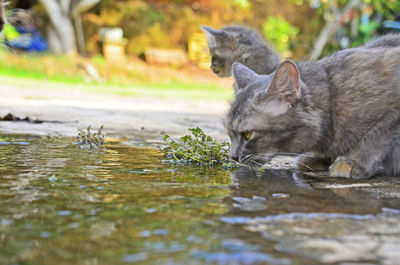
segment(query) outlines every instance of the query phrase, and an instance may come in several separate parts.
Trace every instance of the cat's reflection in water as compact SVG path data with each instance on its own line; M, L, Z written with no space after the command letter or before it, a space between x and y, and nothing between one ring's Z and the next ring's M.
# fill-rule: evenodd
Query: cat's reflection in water
M267 170L263 169L255 170L248 167L240 167L230 175L234 187L241 191L242 195L246 195L249 197L254 196L269 196L274 193L299 193L312 191L313 189L309 183L311 180L304 175L286 170Z
M379 212L385 202L381 200L371 200L371 194L358 189L348 188L332 189L324 187L333 184L339 184L342 180L319 177L312 177L299 173L288 170L253 170L247 167L240 167L231 174L232 183L230 196L224 198L230 213L249 215L269 215L294 212L313 212L348 213L370 213ZM346 184L350 180L344 180ZM259 206L263 203L264 207Z

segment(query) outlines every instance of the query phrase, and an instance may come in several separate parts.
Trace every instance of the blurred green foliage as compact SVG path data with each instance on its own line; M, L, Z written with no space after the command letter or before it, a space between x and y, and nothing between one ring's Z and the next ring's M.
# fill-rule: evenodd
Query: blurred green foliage
M148 47L171 48L185 49L191 35L199 31L200 25L208 25L215 28L235 24L243 24L256 29L281 52L292 51L294 58L304 58L311 51L313 42L317 38L322 27L334 16L340 13L349 1L345 0L292 0L288 1L270 0L235 0L231 1L193 0L168 1L162 0L103 0L97 8L98 19L90 21L96 21L98 27L122 27L128 42L127 53L139 55ZM349 40L349 46L359 45L376 36L384 20L393 19L400 14L400 0L360 0L359 5L352 10L349 19L345 18L337 35L327 43L325 53L329 53L340 48L344 47L341 39L346 36ZM87 30L93 34L89 39L88 46L93 50L97 50L96 30ZM368 22L362 22L362 17L366 14L370 17ZM91 26L97 26L93 22Z
M291 0L287 1L275 0L223 0L219 1L207 0L103 0L82 16L88 53L94 55L101 53L99 30L103 27L121 27L124 32L124 36L128 41L126 50L128 55L141 56L147 47L151 47L186 50L188 41L194 33L200 33L200 25L206 25L216 28L234 24L242 24L256 29L281 52L291 51L295 59L304 59L312 49L312 45L323 27L348 4L350 0ZM348 16L341 23L339 32L327 43L324 53L329 53L340 48L359 45L376 36L382 29L382 22L387 19L392 20L400 15L400 0L360 0L357 5ZM39 7L33 10L38 17L45 16ZM43 19L36 24L45 24L47 20Z
M400 0L360 0L347 14L341 13L346 5L349 3L349 0L307 0L307 4L314 8L316 16L313 19L313 24L320 24L319 29L335 17L335 16L340 15L340 28L333 38L328 42L323 54L327 54L339 49L349 47L355 47L361 45L388 30L383 28L383 22L386 20L392 20L399 19L400 15ZM315 31L314 38L318 35L319 31Z
M398 0L363 0L366 4L370 5L374 13L378 14L382 14L384 18L391 20L395 19L396 17L400 16L400 1Z
M299 32L299 28L292 25L287 21L283 18L279 16L269 16L265 21L262 28L264 37L273 44L276 49L281 52L289 51L291 41L293 41L296 37Z
M246 9L250 7L250 4L248 0L234 0L233 2L238 6L242 8Z

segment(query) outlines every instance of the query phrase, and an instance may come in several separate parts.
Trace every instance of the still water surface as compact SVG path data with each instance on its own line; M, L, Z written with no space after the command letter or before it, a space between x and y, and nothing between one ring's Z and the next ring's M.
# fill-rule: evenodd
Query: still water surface
M188 167L175 167L163 164L161 154L154 148L136 147L125 141L108 139L102 151L90 152L79 149L72 138L53 138L30 136L0 135L0 264L233 264L317 264L324 262L338 264L345 261L382 263L386 260L391 260L391 252L379 252L379 244L372 247L378 252L368 257L361 249L351 249L356 255L343 257L343 251L354 245L354 237L369 241L378 235L378 242L386 242L385 231L399 224L399 197L397 193L399 183L397 179L371 180L356 183L332 181L325 178L313 178L283 170L279 171L254 172L246 168L241 168L233 172L223 170ZM400 228L391 232L392 246L397 246L400 241ZM346 241L347 236L354 231L358 231L354 236ZM337 247L334 242L342 242ZM351 244L343 249L344 244Z

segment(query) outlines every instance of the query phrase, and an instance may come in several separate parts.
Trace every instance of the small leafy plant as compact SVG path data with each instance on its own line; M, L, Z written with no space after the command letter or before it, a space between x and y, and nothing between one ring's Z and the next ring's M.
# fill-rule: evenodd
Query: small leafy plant
M87 130L78 130L78 134L77 138L78 138L77 144L79 144L81 149L87 150L91 150L96 149L100 147L104 144L104 136L102 132L104 128L103 124L98 130L97 132L93 133L91 131L91 126L88 126Z
M179 142L173 140L169 140L170 136L165 135L163 139L167 145L162 151L167 158L169 163L181 165L190 164L194 164L202 166L211 166L220 165L225 168L231 168L235 165L229 160L229 153L230 145L228 142L218 143L209 136L207 136L199 127L187 129L193 134L181 137Z

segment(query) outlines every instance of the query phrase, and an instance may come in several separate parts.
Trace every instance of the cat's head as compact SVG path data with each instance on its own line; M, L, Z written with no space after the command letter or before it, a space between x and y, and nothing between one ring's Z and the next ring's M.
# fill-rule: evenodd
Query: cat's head
M257 161L266 162L275 155L284 154L297 154L309 151L310 146L314 145L318 138L316 134L317 129L312 117L316 113L312 113L304 106L308 100L303 98L307 95L302 95L302 91L306 91L306 86L301 80L299 71L295 63L291 61L284 61L275 72L269 75L259 75L240 63L234 63L232 71L236 84L235 98L232 103L226 121L226 128L231 140L231 158L242 163L249 163Z
M232 64L235 62L245 63L246 59L251 56L252 47L256 45L263 45L263 40L256 32L248 28L240 26L231 26L222 28L218 30L205 26L201 26L207 37L209 48L212 59L211 68L214 73L221 77L227 77L233 75L231 74Z

